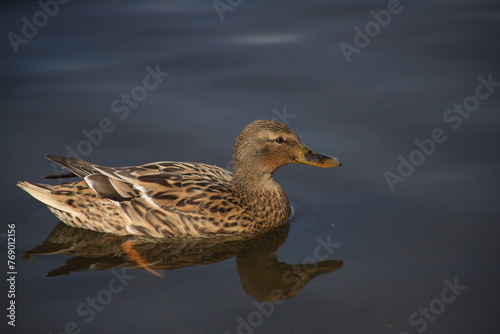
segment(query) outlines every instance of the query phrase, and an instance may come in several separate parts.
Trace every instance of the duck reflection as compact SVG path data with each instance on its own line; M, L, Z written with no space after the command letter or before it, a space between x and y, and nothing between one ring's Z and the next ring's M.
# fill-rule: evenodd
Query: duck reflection
M104 270L116 268L141 269L136 260L132 259L124 249L123 244L130 241L134 243L134 251L146 262L157 270L172 270L190 266L205 265L222 261L235 256L239 275L244 289L247 293L259 301L274 301L288 299L298 294L316 276L332 272L340 268L344 262L337 260L327 260L314 263L300 264L290 264L278 261L276 253L286 240L290 226L286 224L257 236L241 235L235 237L203 238L174 238L164 241L118 236L82 229L70 227L60 222L43 243L24 253L24 259L31 259L38 254L63 254L72 256L64 265L49 272L47 276L56 276L85 271L89 269Z

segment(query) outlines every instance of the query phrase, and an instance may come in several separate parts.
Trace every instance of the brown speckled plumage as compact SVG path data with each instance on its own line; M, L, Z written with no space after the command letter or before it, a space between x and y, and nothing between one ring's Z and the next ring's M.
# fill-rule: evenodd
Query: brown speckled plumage
M150 163L142 166L113 168L96 165L77 159L52 156L47 157L62 165L84 180L54 186L20 181L19 186L47 205L54 214L69 226L82 228L119 235L137 235L157 238L183 236L203 236L244 232L256 232L285 223L290 216L290 206L285 192L273 179L274 172L281 166L294 162L306 163L324 167L332 167L341 165L337 159L314 153L304 146L296 134L288 127L280 122L263 120L250 123L238 137L233 154L233 173L219 167L201 163L169 162Z

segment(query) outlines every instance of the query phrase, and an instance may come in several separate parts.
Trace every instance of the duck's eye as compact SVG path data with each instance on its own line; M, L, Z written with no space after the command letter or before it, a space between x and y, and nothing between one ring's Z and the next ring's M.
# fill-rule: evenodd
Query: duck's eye
M280 144L284 142L285 141L283 137L277 137L275 140L276 143Z

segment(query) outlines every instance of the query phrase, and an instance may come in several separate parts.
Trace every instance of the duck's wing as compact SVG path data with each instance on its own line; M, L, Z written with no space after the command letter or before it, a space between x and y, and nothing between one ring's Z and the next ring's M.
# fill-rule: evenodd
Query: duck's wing
M56 156L48 156L48 158L62 165L84 179L90 188L103 197L117 202L131 221L127 228L131 234L141 234L141 228L137 222L146 220L158 229L161 225L169 230L159 232L165 234L179 235L184 233L193 234L195 230L208 230L200 233L217 232L220 224L231 224L239 218L246 216L245 211L238 199L233 194L231 184L232 176L230 172L219 167L200 163L170 162L163 162L151 163L141 166L112 168L92 164L81 160ZM206 220L212 223L207 225Z

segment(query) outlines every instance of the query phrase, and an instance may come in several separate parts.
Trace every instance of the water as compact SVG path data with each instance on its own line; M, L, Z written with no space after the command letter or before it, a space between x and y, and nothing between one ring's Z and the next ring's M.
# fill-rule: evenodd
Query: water
M243 1L220 18L210 1L72 2L59 7L59 11L15 52L7 36L10 31L21 36L24 16L31 20L40 8L36 2L3 4L2 12L2 132L3 140L2 255L7 253L7 224L16 224L16 328L8 326L5 315L1 324L11 332L136 333L140 331L182 333L418 333L498 332L500 325L498 318L498 238L499 86L476 88L484 81L500 82L498 33L500 9L496 1L404 1L388 9L387 1L288 1ZM162 271L164 279L141 270L103 267L46 278L46 274L72 260L70 255L35 255L31 261L22 259L22 253L42 243L57 225L57 219L41 204L14 186L17 180L44 182L40 177L55 172L44 154L67 154L70 149L90 161L109 166L130 165L162 160L199 161L227 167L235 136L251 120L273 117L288 123L312 149L339 157L345 166L334 169L321 169L310 166L286 166L276 174L291 199L296 211L284 244L278 249L277 260L291 265L319 260L344 262L342 268L319 275L283 303L260 304L240 276L265 273L263 266L244 266L234 257L211 264ZM363 30L368 22L371 38L358 37L357 52L351 53L349 64L339 45L344 42L355 47L355 26ZM378 30L371 12L391 9L393 13ZM463 114L446 111L462 103L469 103ZM168 72L154 81L144 78L152 71ZM336 246L318 254L317 248L328 240ZM399 167L399 157L418 166ZM425 142L424 154L414 141ZM136 98L127 103L122 93Z

